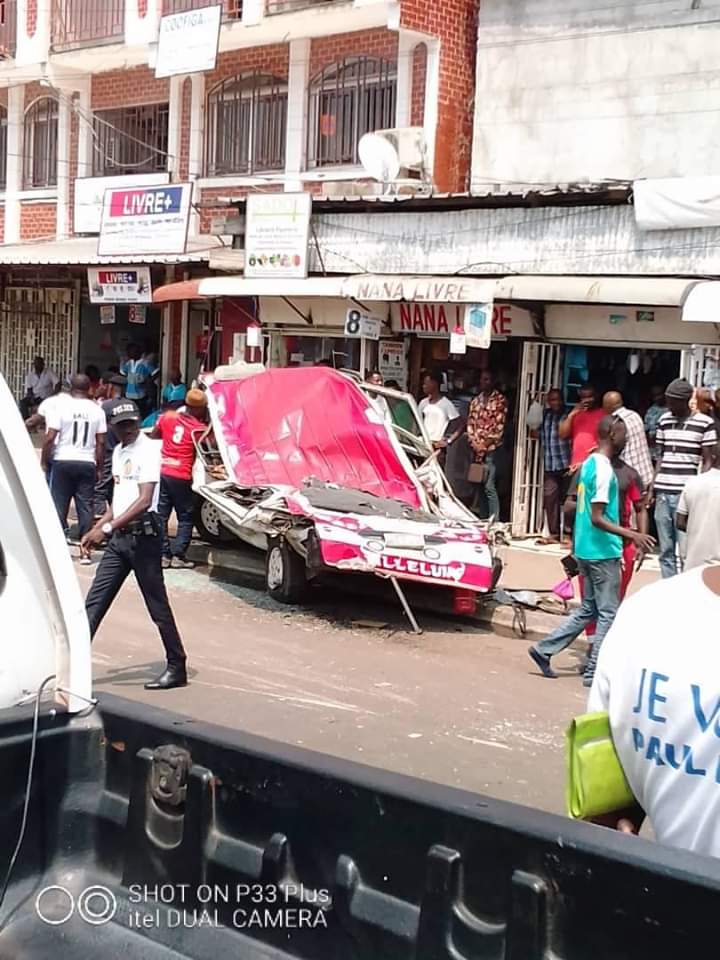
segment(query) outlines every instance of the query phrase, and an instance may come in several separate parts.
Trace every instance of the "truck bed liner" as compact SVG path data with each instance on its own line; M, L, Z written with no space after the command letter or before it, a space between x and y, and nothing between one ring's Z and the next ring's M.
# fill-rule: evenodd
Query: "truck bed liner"
M0 921L0 960L79 960L94 956L155 960L214 957L333 960L448 960L572 958L673 958L698 955L715 940L716 910L720 902L720 871L718 863L467 792L377 770L239 732L221 729L108 695L101 698L101 711L87 718L42 718L28 830ZM0 751L5 799L0 808L0 865L10 861L22 809L31 726L26 709L0 719ZM71 894L75 913L64 923L52 926L37 917L36 903L47 920L66 913ZM86 917L105 917L104 902L115 912L111 922L91 924ZM313 925L297 924L302 910L312 915ZM253 909L262 911L259 925L249 925ZM93 884L107 890L87 898ZM53 883L66 891L42 892Z

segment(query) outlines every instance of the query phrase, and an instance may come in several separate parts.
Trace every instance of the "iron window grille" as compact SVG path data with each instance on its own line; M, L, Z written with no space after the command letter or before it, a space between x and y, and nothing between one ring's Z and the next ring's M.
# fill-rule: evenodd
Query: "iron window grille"
M102 176L163 172L168 169L168 155L169 103L157 103L144 105L98 110L94 112L93 129L94 150L93 155L93 175Z
M0 106L0 191L5 191L7 183L7 134L8 130L7 123L7 110L4 106Z
M358 144L363 135L376 130L394 127L395 123L397 95L397 63L365 56L339 61L324 68L311 82L309 92L307 160L309 169L334 165L358 165Z
M51 18L52 30L51 45L53 50L65 50L105 43L120 42L124 35L125 11L125 0L53 0L51 8Z
M285 168L287 106L288 98L286 81L269 75L255 73L225 80L212 89L208 97L207 114L206 171L208 176L245 175Z
M212 0L164 0L162 9L163 15L174 13L184 12L205 7L212 5ZM243 0L224 0L223 5L223 21L242 19L242 14Z
M23 180L25 188L44 188L57 186L58 136L58 101L51 97L44 97L37 100L26 110L24 125L24 161Z

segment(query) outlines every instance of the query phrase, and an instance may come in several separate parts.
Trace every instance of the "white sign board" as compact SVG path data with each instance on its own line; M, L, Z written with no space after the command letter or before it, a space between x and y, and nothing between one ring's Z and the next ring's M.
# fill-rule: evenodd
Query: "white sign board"
M74 233L79 234L96 234L100 232L105 191L111 187L115 188L167 184L169 180L169 173L156 173L158 174L129 175L125 176L76 178L74 182Z
M245 262L245 276L253 278L303 278L308 276L308 247L312 198L309 193L253 194L247 197L246 207Z
M152 303L151 277L150 268L146 266L118 267L108 267L88 268L88 286L91 303Z
M380 333L383 323L381 319L363 312L356 308L352 308L347 311L344 331L346 337L351 338L362 338L377 341L380 337Z
M402 390L407 390L407 369L405 349L405 343L396 341L382 340L378 346L378 369L385 383L389 380L394 380L398 382Z
M488 349L491 344L493 304L491 302L466 305L465 310L464 327L467 346L484 349Z
M192 185L188 183L163 186L145 186L127 189L108 188L105 193L101 229L98 245L98 256L150 254L179 254L185 252L192 190Z
M161 78L213 70L216 65L222 15L222 4L182 12L161 17L155 71L155 78Z

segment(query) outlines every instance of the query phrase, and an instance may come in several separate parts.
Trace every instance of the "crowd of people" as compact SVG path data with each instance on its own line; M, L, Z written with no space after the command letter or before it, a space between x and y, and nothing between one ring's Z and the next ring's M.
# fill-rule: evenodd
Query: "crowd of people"
M187 555L193 528L194 504L192 485L196 437L207 430L207 398L203 389L187 389L177 368L161 395L161 410L152 411L154 367L142 358L138 347L130 345L126 362L102 376L93 366L63 382L46 369L43 358L37 357L25 383L26 389L20 405L28 430L44 429L41 459L61 525L71 545L79 542L79 563L92 566L96 548L105 547L85 603L92 637L129 574L133 572L149 613L159 630L168 663L162 674L145 685L147 689L169 689L187 684L186 656L168 600L163 578L163 568L184 569L194 567ZM67 518L73 501L77 518L77 536L71 536ZM174 511L177 519L176 537L169 537L169 521Z

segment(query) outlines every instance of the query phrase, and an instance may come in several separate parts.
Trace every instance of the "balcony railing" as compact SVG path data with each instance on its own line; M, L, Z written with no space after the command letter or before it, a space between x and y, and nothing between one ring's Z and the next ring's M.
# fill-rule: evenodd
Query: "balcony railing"
M311 9L317 7L330 6L339 2L347 2L347 0L267 0L267 14L270 15L293 12Z
M52 0L51 12L52 40L52 50L58 51L121 41L124 35L125 0Z
M17 0L0 0L0 59L14 58L16 50L17 22Z
M163 14L179 13L205 7L212 5L212 0L163 0L162 10ZM242 14L243 0L222 0L223 6L223 19L226 21L242 19Z

